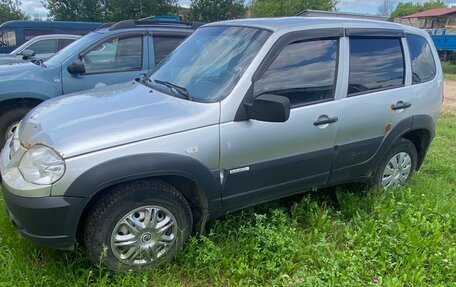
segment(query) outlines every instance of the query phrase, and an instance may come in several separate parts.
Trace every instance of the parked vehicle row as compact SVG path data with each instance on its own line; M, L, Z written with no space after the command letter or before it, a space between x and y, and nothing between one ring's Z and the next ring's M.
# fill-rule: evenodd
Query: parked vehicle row
M103 23L89 22L80 22L58 21L36 21L16 20L6 22L0 25L0 53L9 53L28 41L37 36L53 34L67 34L83 36L94 30Z
M12 135L20 120L34 107L45 100L70 93L123 82L131 80L149 72L187 37L192 33L196 26L190 23L171 21L123 21L115 24L107 25L71 44L46 61L18 65L0 66L0 147L4 144L7 138Z
M93 87L99 83L111 84L111 80L137 79L128 82L50 99L29 112L8 140L0 159L4 198L11 219L24 236L41 245L70 250L81 239L93 263L98 264L102 253L104 267L113 270L138 270L157 266L177 253L193 231L204 226L207 220L249 206L309 190L355 181L386 189L405 184L422 165L434 135L443 96L443 75L437 52L427 32L399 24L362 20L291 17L287 18L233 20L208 24L198 29L148 75L138 76L153 68L175 46L191 33L190 27L131 27L132 22L121 22L106 30L95 32L70 45L42 65L26 64L0 75L0 80L12 73L24 75L0 83L1 92L11 86L30 86L29 94L47 93L40 100Z
M54 34L50 35L37 36L33 38L16 49L8 54L0 54L0 65L14 64L38 60L45 61L53 55L73 42L82 37L77 35Z

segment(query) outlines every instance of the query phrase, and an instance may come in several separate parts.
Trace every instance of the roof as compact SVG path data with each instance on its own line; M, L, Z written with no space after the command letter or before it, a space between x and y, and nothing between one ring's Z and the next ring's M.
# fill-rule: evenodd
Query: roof
M81 22L59 21L40 21L18 20L13 20L11 21L7 21L0 25L0 28L54 28L75 29L82 28L93 29L97 27L103 23L93 22Z
M436 17L441 16L449 14L456 13L456 8L439 8L437 9L433 9L427 10L417 13L409 15L402 17L403 18L417 18Z
M357 26L361 27L365 26L374 27L396 29L404 29L405 26L397 23L382 21L354 18L328 17L305 17L300 16L296 17L266 18L250 18L217 22L211 23L204 26L219 26L223 25L228 26L241 26L258 28L273 31L298 27L323 26L321 25L341 27L344 25L349 26Z
M320 10L306 9L296 15L297 16L308 16L313 17L320 16L339 17L345 17L358 18L367 19L380 20L387 21L388 17L384 16L374 15L362 13L342 12L338 11L326 11Z

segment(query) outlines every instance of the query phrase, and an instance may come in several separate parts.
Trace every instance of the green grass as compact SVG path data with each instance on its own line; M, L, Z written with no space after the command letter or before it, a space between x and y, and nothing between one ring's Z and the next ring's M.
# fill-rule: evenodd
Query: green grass
M444 79L447 80L456 81L456 74L451 74L445 73L444 75Z
M442 66L444 73L452 74L456 74L456 65L449 62L442 62Z
M357 186L340 186L333 192L317 192L248 209L211 222L206 236L192 239L176 260L158 269L143 273L111 274L91 265L83 251L79 248L74 252L64 252L37 247L20 236L11 225L3 208L4 202L0 201L0 286L220 286L456 286L456 127L456 114L442 114L438 126L437 135L421 171L416 174L408 186L389 192L362 193ZM373 282L374 277L378 279L378 283Z

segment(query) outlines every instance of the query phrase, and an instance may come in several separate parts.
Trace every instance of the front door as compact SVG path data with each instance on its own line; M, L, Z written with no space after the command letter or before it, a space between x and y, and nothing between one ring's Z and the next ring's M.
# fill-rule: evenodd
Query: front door
M63 90L65 94L123 82L129 81L134 79L148 71L148 58L143 56L148 52L148 43L142 34L127 34L129 35L118 36L110 38L94 47L80 56L81 60L84 64L86 73L78 75L73 75L68 72L66 67L62 67Z
M270 62L262 76L254 84L253 98L267 93L284 96L290 100L292 108L289 120L283 123L264 122L253 120L235 121L221 124L221 166L225 173L222 197L224 208L234 208L265 200L276 198L314 186L326 184L333 159L333 149L338 125L339 101L335 100L336 90L337 65L339 49L339 37L332 36L327 38L309 39L298 41L292 36L293 42L284 43Z

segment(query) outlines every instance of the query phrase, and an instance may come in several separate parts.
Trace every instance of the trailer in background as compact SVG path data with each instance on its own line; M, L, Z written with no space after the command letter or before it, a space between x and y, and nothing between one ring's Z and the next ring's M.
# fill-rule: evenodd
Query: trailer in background
M432 39L439 53L440 57L442 61L450 61L456 64L456 30L449 30L449 33L446 27L442 29L434 29L431 34Z

